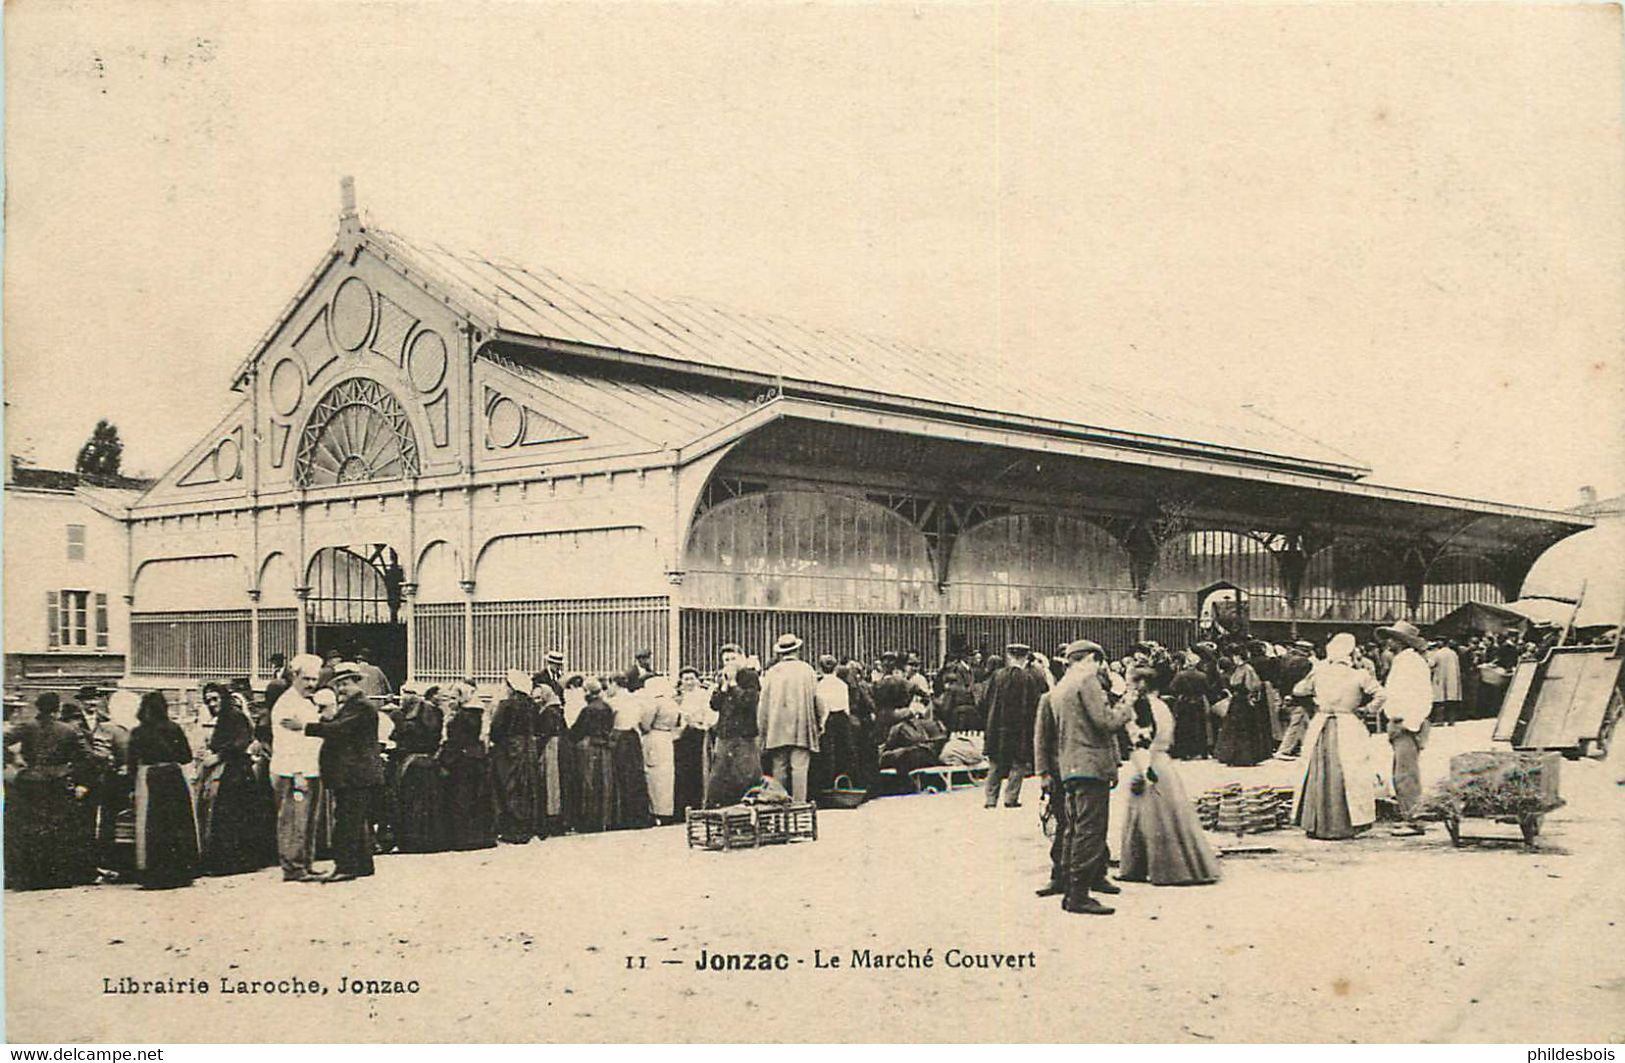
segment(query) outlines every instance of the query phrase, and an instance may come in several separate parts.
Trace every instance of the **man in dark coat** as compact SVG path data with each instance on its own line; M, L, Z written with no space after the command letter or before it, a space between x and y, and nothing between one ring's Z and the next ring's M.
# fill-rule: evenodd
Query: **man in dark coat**
M532 686L545 686L553 690L562 703L564 695L563 674L565 659L562 652L555 650L547 652L545 659L545 668L532 677Z
M991 765L985 792L985 808L996 807L1003 785L1005 807L1019 807L1023 779L1032 769L1034 761L1033 742L1035 720L1039 698L1047 691L1048 685L1039 669L1031 664L1031 648L1019 642L1006 646L1006 665L994 675L983 695L982 709L985 715L984 751Z
M90 758L87 769L78 780L90 790L86 800L85 818L93 825L99 871L104 880L113 881L119 877L119 871L127 871L116 843L116 827L120 814L131 808L133 797L133 784L127 768L130 733L128 729L111 721L108 699L98 686L87 685L79 688L78 697Z
M634 664L627 670L622 684L627 691L634 692L641 690L645 683L656 674L652 666L652 650L644 649L636 653Z
M374 874L372 811L384 782L378 739L378 711L363 691L364 673L354 662L342 662L334 668L333 685L341 704L333 718L304 724L304 733L323 738L319 760L320 774L325 786L334 793L334 821L331 833L336 867L330 875L312 877L306 881L341 882Z
M91 789L82 781L94 775L89 737L84 727L56 718L61 708L58 694L47 692L37 697L37 716L9 727L4 738L7 746L17 745L20 767L7 779L5 791L5 875L7 887L27 889L87 884L97 877L91 838L83 811Z

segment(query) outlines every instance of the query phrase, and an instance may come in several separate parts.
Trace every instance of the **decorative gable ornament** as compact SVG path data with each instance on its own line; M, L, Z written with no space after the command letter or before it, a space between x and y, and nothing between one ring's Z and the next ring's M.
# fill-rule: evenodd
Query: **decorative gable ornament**
M348 379L333 387L314 407L302 433L295 462L295 483L304 488L415 478L420 470L417 442L409 420L391 391L375 380L359 377Z

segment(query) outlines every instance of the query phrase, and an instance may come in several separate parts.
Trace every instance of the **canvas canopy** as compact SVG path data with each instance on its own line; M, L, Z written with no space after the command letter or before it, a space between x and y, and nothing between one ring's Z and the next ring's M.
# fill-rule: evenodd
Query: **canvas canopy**
M1457 607L1430 626L1433 633L1438 635L1463 636L1470 634L1483 633L1498 635L1507 632L1525 633L1536 622L1527 615L1510 607L1488 603L1472 601Z

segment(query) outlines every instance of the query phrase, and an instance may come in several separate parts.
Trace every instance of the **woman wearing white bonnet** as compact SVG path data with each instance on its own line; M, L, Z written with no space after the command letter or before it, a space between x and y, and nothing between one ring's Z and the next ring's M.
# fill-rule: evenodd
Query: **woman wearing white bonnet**
M1375 713L1386 699L1382 688L1370 674L1352 665L1357 643L1353 635L1340 632L1327 643L1325 660L1294 688L1294 695L1313 698L1317 709L1304 738L1304 776L1294 803L1293 819L1313 839L1346 840L1369 828L1375 821L1374 775L1369 763L1369 733L1357 712Z

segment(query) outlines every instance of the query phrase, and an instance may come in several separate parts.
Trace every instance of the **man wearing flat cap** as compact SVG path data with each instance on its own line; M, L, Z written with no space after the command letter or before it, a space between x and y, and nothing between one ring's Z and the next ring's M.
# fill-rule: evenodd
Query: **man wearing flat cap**
M623 685L627 691L634 692L641 690L645 683L656 674L652 666L652 651L648 649L642 649L636 653L634 664L627 672L623 681Z
M1031 648L1022 642L1006 645L1006 664L994 674L983 694L984 752L991 764L986 783L984 807L991 809L998 805L1001 785L1004 789L1004 805L1008 808L1019 807L1023 779L1032 769L1034 762L1033 744L1034 726L1039 698L1049 688L1042 672L1031 662Z
M1128 723L1133 711L1125 698L1115 706L1109 704L1098 674L1104 664L1104 650L1096 643L1080 639L1066 647L1067 671L1049 695L1049 711L1038 716L1034 741L1038 769L1051 791L1051 801L1063 800L1065 812L1057 817L1065 882L1053 881L1040 895L1064 892L1062 909L1075 914L1111 914L1114 910L1091 897L1091 891L1112 894L1122 890L1107 879L1107 829L1110 791L1118 776L1117 734Z
M378 743L378 710L364 692L365 673L353 662L339 662L333 670L333 688L341 704L331 719L302 723L294 720L291 729L322 739L318 772L325 786L334 793L334 821L331 835L336 867L330 875L309 877L305 881L342 882L374 874L374 844L371 814L384 778Z
M779 660L762 675L758 711L758 731L770 763L771 776L789 791L796 802L806 802L812 754L820 750L820 732L816 708L817 677L811 666L799 657L802 641L796 635L787 633L776 642L774 649Z
M914 694L929 701L933 693L930 681L922 672L923 662L921 656L916 652L911 651L906 654L904 661L904 676Z

